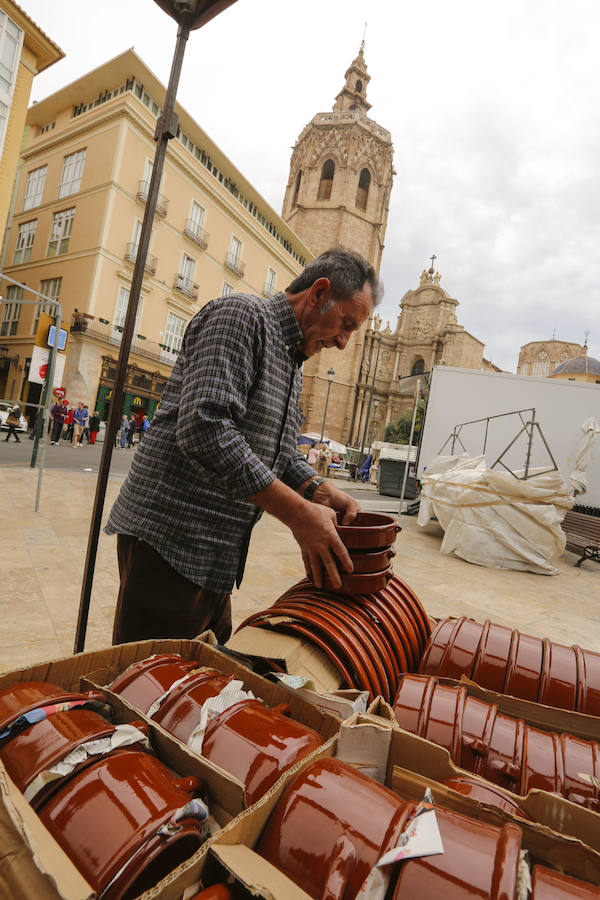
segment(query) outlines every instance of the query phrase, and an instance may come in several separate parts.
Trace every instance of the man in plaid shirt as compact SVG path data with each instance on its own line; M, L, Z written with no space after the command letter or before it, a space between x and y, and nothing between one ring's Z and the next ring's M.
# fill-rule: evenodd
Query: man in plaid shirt
M104 530L117 536L121 583L115 618L113 643L163 637L190 638L211 627L223 643L231 633L230 590L241 582L252 528L264 510L288 525L299 545L307 575L320 587L324 568L333 583L341 584L336 561L348 572L353 571L350 559L335 530L336 510L342 513L345 525L355 518L360 507L352 497L317 476L296 448L300 424L301 362L326 348L344 349L352 333L366 321L382 294L374 269L358 254L336 248L318 257L282 292L268 300L245 294L232 294L209 302L188 324L179 356L147 435L139 447Z

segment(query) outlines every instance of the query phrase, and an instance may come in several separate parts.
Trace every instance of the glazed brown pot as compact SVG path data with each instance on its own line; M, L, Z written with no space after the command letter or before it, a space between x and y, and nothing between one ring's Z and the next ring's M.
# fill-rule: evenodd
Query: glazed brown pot
M209 720L202 748L202 755L233 775L244 784L246 805L250 806L263 796L287 770L322 745L323 740L317 732L285 715L289 707L268 708L260 701L251 699L242 701Z
M465 617L441 620L434 629L421 660L419 671L424 674L432 674L460 679L463 673L486 688L559 708L573 709L591 715L600 716L600 654L575 646L571 647L531 636L488 622L483 625Z
M476 779L465 776L457 776L451 778L443 779L440 783L476 801L494 806L503 811L515 816L531 821L531 817L523 810L515 800L497 786L487 785Z
M326 897L330 900L349 900L356 897L364 880L383 853L397 845L403 829L414 807L350 766L338 760L328 758L313 762L300 772L288 787L270 817L257 844L257 852L282 871L313 898ZM445 852L425 859L405 861L397 870L394 897L410 900L429 897L460 898L470 897L514 897L520 846L520 829L512 824L499 829L440 808L435 808ZM465 847L469 847L469 864L465 865Z
M145 713L159 697L163 695L174 683L187 675L192 671L199 668L199 664L194 661L185 661L177 654L159 654L131 665L108 685L108 689L124 697L131 705Z
M66 691L60 687L49 682L23 682L0 690L0 732L24 714L45 706L76 701L95 701L104 702L105 698L101 691L93 691L82 693Z
M581 740L569 734L542 731L519 719L499 713L497 706L467 695L466 687L440 684L435 676L405 675L402 680L394 705L394 715L400 726L445 748L456 764L522 796L534 789L552 792L593 810L600 811L599 790L585 778L586 774L600 780L600 746L597 742Z
M187 743L194 729L200 721L202 707L207 700L218 695L227 684L233 679L233 675L223 675L213 670L204 670L191 674L167 696L151 718L184 743Z
M165 836L156 833L177 810L184 807L202 785L196 777L176 779L156 757L140 751L129 749L116 751L73 777L43 805L38 813L43 823L94 890L106 900L134 897L153 885L197 850L204 841L201 823L193 817L184 818L178 823L180 828Z
M191 897L190 900L233 900L233 895L230 889L224 884L217 884L207 888Z
M384 514L361 512L351 524L344 526L338 523L337 530L339 535L346 548L353 550L373 550L392 546L401 527L393 517Z
M600 893L598 887L536 864L533 869L532 878L532 900L598 900Z
M341 585L339 589L334 587L326 573L324 580L326 589L331 591L354 595L368 594L378 592L385 588L393 575L393 571L390 564L386 568L380 571L363 574L349 573L340 573Z
M388 546L380 550L370 551L350 551L349 554L353 564L353 575L366 574L379 572L388 568L391 564L392 558L396 555L394 550Z
M20 790L24 792L41 773L50 768L82 744L91 741L110 736L116 727L94 711L77 708L67 712L60 712L31 726L11 739L0 752L0 757L10 776ZM34 809L38 808L48 793L56 789L60 781L55 781L40 790L30 801ZM147 735L149 726L142 722L135 722L131 724ZM87 760L75 768L75 772L91 762Z

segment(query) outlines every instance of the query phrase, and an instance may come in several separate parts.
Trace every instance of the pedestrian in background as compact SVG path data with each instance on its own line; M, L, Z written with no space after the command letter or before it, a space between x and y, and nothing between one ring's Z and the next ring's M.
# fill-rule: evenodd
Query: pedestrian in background
M139 431L139 437L138 439L140 442L145 433L148 429L150 424L148 420L148 416L144 415L140 424Z
M130 418L128 426L127 439L127 445L129 449L133 446L135 434L137 429L137 425L135 415L132 414Z
M74 422L73 443L75 448L81 445L81 440L83 431L87 424L89 417L89 415L82 401L80 401L73 415Z
M123 414L120 427L120 446L123 450L126 445L129 426L129 423L126 415Z
M59 402L57 401L53 406L50 412L52 417L53 425L51 439L51 445L59 445L65 420L68 413L68 407L64 398Z
M73 442L74 421L73 417L74 415L74 411L73 407L69 407L67 415L65 419L65 424L67 428L65 435L65 441Z
M16 403L11 410L6 420L6 424L8 427L8 433L5 442L8 442L11 435L15 437L16 442L21 442L16 432L16 427L20 426L21 409L18 403Z
M84 436L87 440L88 446L90 443L90 434L89 419L90 419L88 406L84 404L84 413L88 416L84 424L81 437L80 439L80 443L83 443Z
M89 425L90 441L92 445L95 444L97 435L99 430L100 421L99 412L95 409L93 416L90 417L89 421Z

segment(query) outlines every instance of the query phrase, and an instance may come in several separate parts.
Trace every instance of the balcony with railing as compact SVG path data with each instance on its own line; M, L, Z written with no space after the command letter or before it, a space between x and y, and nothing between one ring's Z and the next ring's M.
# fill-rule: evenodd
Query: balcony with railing
M210 235L193 220L191 219L187 219L184 228L184 235L194 242L197 245L203 249L207 248Z
M226 258L225 262L225 266L239 277L243 277L245 272L245 265L239 256L229 253Z
M144 204L146 203L149 195L150 181L140 181L136 195L137 200ZM166 217L169 203L169 200L163 195L159 193L157 199L156 209L155 211L158 216L162 217Z
M127 244L126 250L123 258L128 262L135 263L138 251L138 244L133 242ZM148 273L153 275L156 273L157 261L157 257L150 254L147 254L144 268Z
M120 346L122 340L123 326L112 323L103 318L97 318L89 314L77 311L73 315L70 330L72 334L80 334L93 339L116 347ZM165 345L151 340L140 334L134 334L130 352L149 359L161 361L173 366L177 358L177 352Z
M193 300L198 300L199 285L193 282L194 281L181 273L177 273L174 277L173 287L184 295Z

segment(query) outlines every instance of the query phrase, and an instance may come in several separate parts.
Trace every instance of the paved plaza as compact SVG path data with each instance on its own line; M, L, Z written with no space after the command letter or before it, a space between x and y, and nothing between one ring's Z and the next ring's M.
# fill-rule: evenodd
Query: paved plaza
M40 512L34 512L37 471L15 464L0 467L0 493L3 513L0 528L1 671L72 654L83 570L96 480L96 472L48 470L44 475ZM402 518L403 529L396 544L395 572L413 588L431 616L467 614L481 621L488 619L534 634L600 651L598 605L600 598L600 567L589 562L575 569L576 556L568 552L560 559L558 576L544 576L482 568L439 553L442 531L435 522L422 530L414 518ZM234 624L251 612L267 606L303 575L300 553L289 531L275 519L265 515L253 533L243 587L233 595ZM86 650L109 646L118 582L115 538L101 534L87 636ZM397 501L379 497L374 491L363 491L365 509L393 509ZM124 478L115 474L109 478L105 518Z

